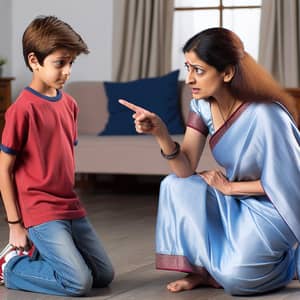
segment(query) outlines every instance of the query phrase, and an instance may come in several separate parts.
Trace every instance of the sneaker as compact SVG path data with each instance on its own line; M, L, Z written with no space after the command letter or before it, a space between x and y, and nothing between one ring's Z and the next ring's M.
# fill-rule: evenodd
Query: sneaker
M35 251L35 247L33 244L27 251L23 250L19 250L17 249L13 246L9 244L1 251L0 256L0 285L3 285L4 283L4 269L6 265L11 258L15 256L23 256L27 255L31 257L32 257Z
M1 251L0 256L0 285L3 285L4 283L4 269L9 260L13 257L19 255L19 254L15 248L15 247L9 244Z
M32 244L29 250L27 251L26 252L27 255L31 257L33 257L36 251L36 249L34 245Z
M33 256L35 252L35 246L32 244L30 248L26 250L16 250L18 251L18 255L20 256L27 255L31 257L33 257Z

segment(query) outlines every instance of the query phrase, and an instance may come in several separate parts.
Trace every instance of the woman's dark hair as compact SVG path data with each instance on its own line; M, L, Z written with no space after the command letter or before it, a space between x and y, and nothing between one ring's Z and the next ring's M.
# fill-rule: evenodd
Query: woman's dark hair
M87 46L79 34L73 30L73 28L68 24L60 20L54 16L40 16L33 20L26 29L23 35L22 41L23 45L23 54L25 62L28 68L32 71L28 61L28 55L33 52L37 58L40 65L43 65L44 59L49 55L60 48L64 48L75 52L77 56L82 53L90 53Z
M277 101L281 103L287 108L294 118L297 124L299 124L299 116L296 105L296 100L288 94L285 91L274 78L245 51L243 44L239 37L233 32L224 28L209 28L195 35L187 41L183 48L184 53L192 51L196 54L198 58L214 68L220 72L224 71L229 66L233 66L235 70L234 76L228 85L232 96L242 101L257 102L268 102Z

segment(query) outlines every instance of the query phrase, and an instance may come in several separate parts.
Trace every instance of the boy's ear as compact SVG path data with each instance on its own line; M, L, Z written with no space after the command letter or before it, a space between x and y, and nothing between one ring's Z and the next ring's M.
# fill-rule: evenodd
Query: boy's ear
M231 81L235 74L235 67L233 66L229 66L225 69L224 73L224 77L223 79L225 83L227 83Z
M39 67L40 66L37 58L34 52L32 52L28 54L28 62L33 71L36 71L34 70L38 71Z

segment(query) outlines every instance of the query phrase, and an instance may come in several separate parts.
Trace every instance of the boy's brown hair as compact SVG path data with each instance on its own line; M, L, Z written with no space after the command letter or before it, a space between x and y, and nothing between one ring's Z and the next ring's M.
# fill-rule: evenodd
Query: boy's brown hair
M28 68L32 71L28 61L28 55L33 52L37 58L40 65L43 65L44 59L49 55L55 51L59 49L64 48L75 52L77 56L82 53L87 54L89 53L88 47L79 34L73 30L73 28L68 24L60 20L54 16L40 16L33 20L29 25L25 31L23 35L22 41L23 45L23 54L25 62Z

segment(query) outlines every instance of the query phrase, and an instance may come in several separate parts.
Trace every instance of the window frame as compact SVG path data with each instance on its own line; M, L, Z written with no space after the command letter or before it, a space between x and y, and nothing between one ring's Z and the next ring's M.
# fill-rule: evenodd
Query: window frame
M183 11L202 10L218 10L219 12L219 26L222 27L223 27L223 13L225 9L233 9L231 10L238 9L261 9L262 7L262 5L239 5L235 6L231 5L232 6L225 5L223 4L223 0L219 0L220 5L210 6L199 6L195 7L185 6L176 7L176 4L174 7L174 11Z
M176 7L176 0L174 2L174 21L175 19L175 14L177 11L180 16L180 12L197 11L195 12L208 11L215 11L219 15L215 21L216 22L214 27L219 27L226 28L227 17L224 16L229 12L234 12L234 10L260 10L261 15L262 4L262 0L258 3L252 4L254 5L248 3L244 5L243 4L235 5L224 5L225 0L218 0L218 3L210 5L210 6L203 4L203 6L198 5L196 6L184 5L184 0L182 0ZM180 74L179 76L182 81L185 77L185 73L182 66L182 62L184 62L184 59L181 59L177 52L178 50L177 43L173 44L176 39L175 40L173 35L171 58L171 63L172 69L180 69ZM255 48L254 52L248 48L249 54L252 55L255 60L258 60L259 50L259 40L257 40L258 48ZM243 41L246 45L245 40ZM223 23L225 19L225 24ZM173 28L174 30L174 23Z

